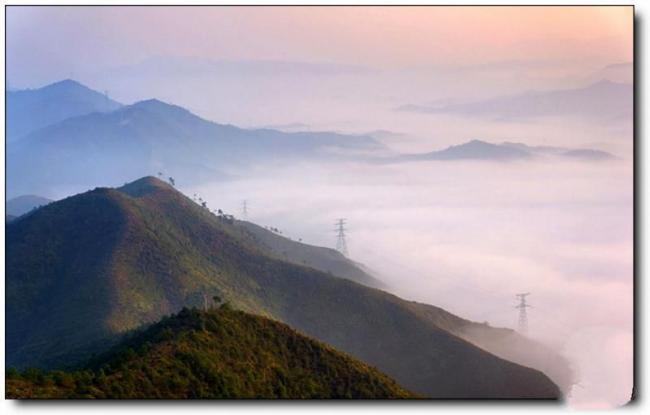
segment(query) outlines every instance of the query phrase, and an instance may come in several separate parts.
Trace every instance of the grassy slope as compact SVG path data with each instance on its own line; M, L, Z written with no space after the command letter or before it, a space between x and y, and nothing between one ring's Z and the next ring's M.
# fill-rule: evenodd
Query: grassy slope
M419 317L484 349L495 355L518 364L535 368L544 372L563 391L568 391L575 381L575 376L570 367L569 361L548 347L526 337L511 329L495 327L461 318L435 306L411 301L407 306Z
M95 191L78 198L69 198L42 208L32 214L10 223L6 228L7 245L6 252L6 334L7 364L18 364L22 361L28 361L34 364L47 360L58 363L58 356L77 349L92 350L92 343L97 342L112 334L102 323L114 305L113 300L115 296L109 265L120 238L127 226L126 212L120 204L120 198L116 198L108 191ZM93 232L79 231L85 228L92 228ZM86 356L79 355L80 360Z
M12 374L7 381L7 395L10 399L33 398L185 399L200 398L206 399L269 398L314 399L381 399L412 398L416 396L398 386L394 381L376 370L323 344L299 334L288 326L268 319L221 307L207 312L184 309L177 315L169 317L124 341L113 350L96 359L83 370L67 373L58 372L44 373L29 371L21 375Z
M271 257L240 229L219 219L160 181L150 178L140 180L118 190L100 189L44 207L30 217L9 225L7 229L7 345L8 365L59 364L79 347L82 341L101 340L102 336L122 333L176 311L185 305L201 305L203 294L218 294L242 310L273 317L377 367L411 390L432 397L557 397L558 388L542 373L500 359L447 332L432 319L415 312L410 303L384 292L331 276L311 268L288 263ZM48 255L29 255L33 249ZM50 359L59 352L60 360Z
M382 282L369 274L352 261L333 249L310 245L295 241L270 231L250 222L236 220L235 225L249 233L251 237L257 241L259 245L265 248L268 254L296 264L308 266L335 276L345 278L358 283L372 287L383 288Z

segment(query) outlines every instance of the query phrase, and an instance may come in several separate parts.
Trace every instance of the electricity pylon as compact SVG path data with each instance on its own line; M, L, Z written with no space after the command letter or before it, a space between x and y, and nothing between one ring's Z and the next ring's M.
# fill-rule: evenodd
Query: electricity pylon
M247 218L248 220L248 204L247 200L243 200L242 203L242 218L246 220Z
M526 309L531 307L527 302L526 297L531 294L529 292L525 293L519 293L515 295L519 301L515 308L519 309L518 331L523 334L527 334L528 330L528 322L527 313Z
M346 218L339 218L335 224L336 228L335 230L337 233L337 242L336 249L344 255L348 257L348 252L345 233L346 229L345 227L346 223Z

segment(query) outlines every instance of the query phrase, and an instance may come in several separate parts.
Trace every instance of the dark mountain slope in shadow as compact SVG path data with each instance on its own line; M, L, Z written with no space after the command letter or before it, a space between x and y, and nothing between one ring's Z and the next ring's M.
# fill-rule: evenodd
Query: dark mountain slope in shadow
M7 396L11 399L300 399L400 399L416 397L382 373L326 345L301 335L289 327L275 321L233 310L225 304L219 308L203 311L184 309L179 313L132 335L111 350L72 372L56 372L34 375L29 373L9 375L7 381Z
M219 295L241 310L272 317L380 369L408 389L426 396L440 398L556 398L560 396L559 388L541 372L499 358L449 332L429 318L424 318L414 311L410 303L388 293L268 256L267 250L240 230L226 217L218 217L159 180L149 176L118 189L98 189L45 206L28 217L7 225L6 324L8 365L22 367L34 365L49 367L63 365L88 353L100 351L121 334L188 306L202 304L204 296Z

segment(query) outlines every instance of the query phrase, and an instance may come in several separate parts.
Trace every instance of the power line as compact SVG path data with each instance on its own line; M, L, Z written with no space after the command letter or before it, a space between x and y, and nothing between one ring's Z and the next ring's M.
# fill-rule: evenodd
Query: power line
M519 293L515 295L519 301L515 308L519 309L518 327L518 331L523 334L527 334L528 330L528 320L527 313L526 309L531 307L527 302L526 297L531 294L529 292L525 293Z
M336 249L344 255L348 257L348 252L346 238L346 233L345 235L346 229L345 227L346 223L346 218L339 218L335 224L336 227L335 230L337 233L337 240Z

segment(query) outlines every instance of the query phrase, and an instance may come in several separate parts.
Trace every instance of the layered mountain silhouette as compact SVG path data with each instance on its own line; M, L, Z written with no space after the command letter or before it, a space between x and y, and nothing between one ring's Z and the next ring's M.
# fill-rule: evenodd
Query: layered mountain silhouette
M152 99L121 107L111 112L96 112L66 119L31 132L7 148L7 189L10 196L28 193L43 193L55 186L82 189L98 185L118 185L133 178L160 171L175 178L178 183L196 183L201 181L225 179L257 163L282 163L292 159L345 157L340 150L354 152L373 151L384 147L372 137L321 132L288 133L269 129L248 130L205 120L180 107ZM21 107L16 105L12 111L22 115Z
M52 203L19 220L7 224L6 303L6 364L19 368L37 366L47 368L62 367L82 361L93 354L102 352L130 331L151 323L186 306L202 306L205 296L217 295L237 309L273 318L379 369L413 392L434 398L558 398L562 392L543 372L499 358L460 333L476 325L435 307L406 301L395 296L319 270L313 267L281 259L242 225L211 213L160 180L148 176L117 189L100 188ZM508 354L506 348L500 347L501 355Z
M503 161L528 160L542 157L584 161L599 161L612 160L617 158L609 153L600 150L590 149L573 149L560 147L542 146L531 146L521 143L505 142L496 144L478 140L472 140L465 143L448 147L442 150L419 154L404 155L396 158L401 161L448 160L482 160Z
M130 335L117 346L74 371L45 373L28 371L23 374L11 373L7 376L7 396L11 399L31 398L82 399L282 399L395 399L416 397L379 371L328 346L300 334L286 325L269 319L233 310L226 305L204 311L186 309L147 328Z
M44 206L52 202L52 200L47 198L35 195L23 195L18 197L11 199L6 202L6 213L12 216L17 217L29 212L39 207Z
M41 128L64 120L68 118L98 112L107 112L119 108L121 104L110 99L105 95L91 89L75 81L68 79L37 89L6 91L7 116L6 123L6 132L8 141L16 140L29 133Z
M434 114L447 113L454 113L469 116L486 116L517 120L532 117L573 115L604 120L614 120L624 118L631 119L633 112L633 84L602 80L584 87L571 89L531 92L468 103L443 105L419 105L409 104L396 108L400 111Z

